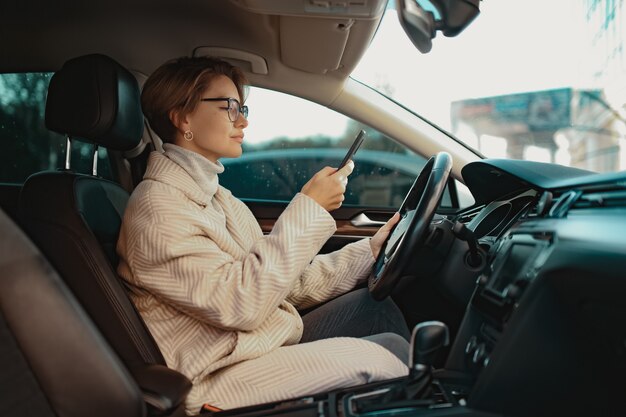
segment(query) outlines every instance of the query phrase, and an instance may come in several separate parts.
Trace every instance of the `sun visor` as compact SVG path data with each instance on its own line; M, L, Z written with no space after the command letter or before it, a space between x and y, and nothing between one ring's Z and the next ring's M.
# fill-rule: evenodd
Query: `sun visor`
M339 69L349 36L351 28L356 22L351 19L327 19L292 17L280 17L280 39L281 55L283 63L293 68L312 73L325 73ZM309 35L315 32L315 36Z
M303 16L330 16L346 18L375 18L380 16L385 9L387 0L230 0L234 3L243 8L256 13L276 15Z

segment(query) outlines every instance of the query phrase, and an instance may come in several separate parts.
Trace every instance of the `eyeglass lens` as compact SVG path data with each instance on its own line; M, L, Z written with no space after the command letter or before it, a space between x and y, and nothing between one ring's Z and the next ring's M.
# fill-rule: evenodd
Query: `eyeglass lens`
M229 116L230 120L234 122L238 119L240 113L245 117L243 118L247 118L248 114L248 107L246 106L241 106L239 102L237 100L233 99L229 99L229 108L228 106Z

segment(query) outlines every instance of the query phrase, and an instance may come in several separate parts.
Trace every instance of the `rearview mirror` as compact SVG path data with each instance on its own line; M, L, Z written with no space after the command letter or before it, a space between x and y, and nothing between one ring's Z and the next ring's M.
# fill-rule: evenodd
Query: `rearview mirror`
M436 37L436 32L440 31L447 37L452 37L457 35L465 29L476 17L480 13L479 6L479 0L397 0L397 9L400 22L404 30L420 52L427 53L432 49L432 39Z

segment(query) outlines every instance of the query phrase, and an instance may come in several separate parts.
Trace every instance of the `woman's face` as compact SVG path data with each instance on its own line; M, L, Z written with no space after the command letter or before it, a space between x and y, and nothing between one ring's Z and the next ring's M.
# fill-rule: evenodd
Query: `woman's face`
M248 126L248 121L240 113L234 122L229 121L228 102L224 101L203 101L199 103L195 111L182 118L179 124L179 131L176 136L175 144L198 153L215 163L221 157L233 158L241 156L244 134L243 130ZM237 89L231 79L223 75L218 75L211 83L210 87L203 93L202 98L233 98L239 100ZM193 139L189 141L184 139L183 135L186 130L193 132Z

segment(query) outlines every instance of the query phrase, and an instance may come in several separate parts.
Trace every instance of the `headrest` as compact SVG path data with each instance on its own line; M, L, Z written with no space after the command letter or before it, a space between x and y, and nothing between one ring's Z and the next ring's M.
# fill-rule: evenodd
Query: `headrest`
M140 142L143 131L143 115L141 109L139 88L136 80L131 73L111 58L97 53L72 59L66 62L61 69L54 74L49 85L46 107L45 119L46 127L56 132L69 135L74 139L94 143L110 149L124 151L132 149Z

